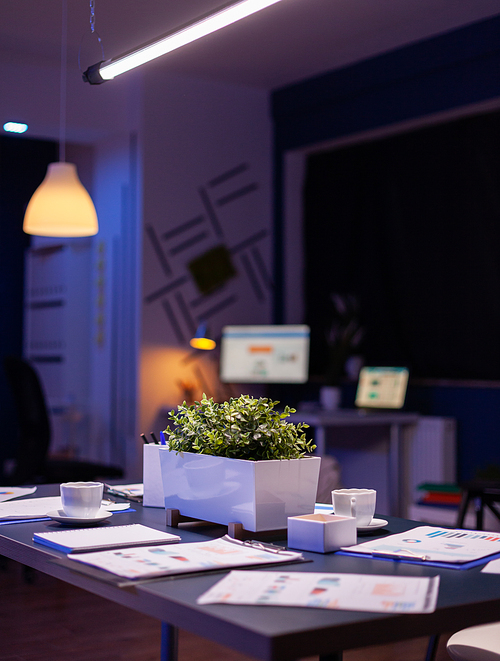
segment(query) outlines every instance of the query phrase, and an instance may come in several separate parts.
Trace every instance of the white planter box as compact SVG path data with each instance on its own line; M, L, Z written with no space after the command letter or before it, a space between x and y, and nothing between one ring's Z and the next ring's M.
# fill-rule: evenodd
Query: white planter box
M287 517L313 513L316 496L321 457L306 457L301 459L252 461L217 457L190 453L176 454L158 446L163 483L164 503L166 508L178 509L182 515L225 525L231 522L241 523L247 531L261 531L287 528Z

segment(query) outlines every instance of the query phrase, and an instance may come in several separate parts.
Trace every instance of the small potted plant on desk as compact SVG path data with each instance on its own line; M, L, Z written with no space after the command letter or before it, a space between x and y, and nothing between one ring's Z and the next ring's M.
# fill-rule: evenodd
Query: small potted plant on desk
M166 510L178 510L181 515L226 525L238 523L247 531L266 531L286 528L287 517L314 512L320 463L320 457L306 456L316 448L302 430L308 425L288 423L285 418L296 411L286 406L281 413L274 408L278 403L265 398L255 399L245 394L221 403L205 398L190 406L184 404L170 414L170 419L175 425L166 429L167 445L160 456Z
M356 298L352 295L331 294L331 299L333 306L333 317L326 334L327 349L328 353L327 360L327 368L325 376L326 385L322 386L320 390L320 403L323 409L334 410L340 406L341 394L340 382L344 374L346 362L358 346L363 336L363 330L360 325L359 318L359 306Z

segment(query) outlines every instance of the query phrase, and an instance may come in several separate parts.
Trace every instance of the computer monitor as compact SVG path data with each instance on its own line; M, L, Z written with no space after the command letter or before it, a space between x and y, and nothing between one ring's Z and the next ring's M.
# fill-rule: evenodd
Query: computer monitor
M364 408L399 409L403 407L407 388L409 373L407 368L401 367L363 367L360 372L355 402L356 407Z
M222 382L235 383L305 383L308 379L310 328L305 325L253 325L251 326L227 326L222 329L220 364L220 378Z

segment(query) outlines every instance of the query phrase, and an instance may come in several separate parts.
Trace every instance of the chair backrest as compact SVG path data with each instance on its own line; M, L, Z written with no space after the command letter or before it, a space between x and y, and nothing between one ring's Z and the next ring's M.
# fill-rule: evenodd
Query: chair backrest
M37 373L30 363L20 358L13 356L9 356L4 359L4 368L13 396L17 413L19 433L19 442L16 455L17 462L14 481L19 484L35 481L38 477L43 475L51 437L51 428L43 388Z

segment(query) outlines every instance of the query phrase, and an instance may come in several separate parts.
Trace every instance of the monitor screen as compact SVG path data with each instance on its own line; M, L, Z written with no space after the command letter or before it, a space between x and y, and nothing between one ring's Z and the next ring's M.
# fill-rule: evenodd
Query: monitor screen
M257 326L227 326L222 329L220 367L220 381L231 383L305 383L308 379L309 349L310 328L305 325L261 325Z
M409 373L407 369L402 367L362 367L360 373L355 402L356 406L366 408L378 408L397 409L402 408L405 398Z

